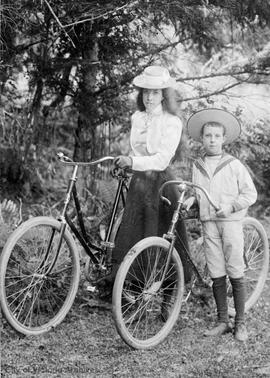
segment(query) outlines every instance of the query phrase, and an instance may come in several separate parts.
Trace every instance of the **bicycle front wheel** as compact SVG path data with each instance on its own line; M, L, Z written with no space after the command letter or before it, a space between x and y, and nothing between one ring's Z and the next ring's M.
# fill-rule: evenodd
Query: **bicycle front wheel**
M166 276L162 280L165 265L168 254L170 243L164 239L157 237L148 237L137 243L128 253L125 257L118 270L114 284L112 301L113 305L113 314L117 330L124 341L130 346L136 349L144 349L154 347L165 339L172 329L178 318L181 307L184 289L184 275L181 260L176 250L174 248Z
M49 217L35 217L23 223L10 236L2 252L0 262L0 299L3 312L10 325L19 332L26 335L38 335L48 331L59 324L64 318L73 304L78 288L80 273L79 257L74 240L69 231L65 230L57 259L52 266L52 263L59 244L61 223Z
M246 288L246 294L245 311L247 312L258 300L263 290L267 277L269 266L269 248L267 235L261 223L253 217L246 217L243 221L244 245L245 276ZM228 287L229 313L231 316L235 316L235 311L233 301L231 284L229 282Z

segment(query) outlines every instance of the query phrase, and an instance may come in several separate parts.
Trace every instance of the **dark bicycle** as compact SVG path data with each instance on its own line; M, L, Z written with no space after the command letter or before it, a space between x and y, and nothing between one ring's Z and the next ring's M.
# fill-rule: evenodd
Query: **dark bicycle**
M80 258L77 241L81 244L88 256L96 281L101 280L111 273L112 265L112 256L115 237L121 221L121 206L124 207L126 193L128 189L128 177L124 170L116 170L118 184L110 216L105 239L98 245L92 243L86 230L78 194L76 189L77 173L79 167L96 166L107 161L112 161L114 157L106 157L90 162L75 162L58 152L59 161L63 164L72 167L72 170L65 198L63 210L59 219L43 216L31 218L20 225L10 236L5 245L0 258L0 297L2 310L9 324L19 332L26 335L38 335L48 331L59 324L65 317L73 304L78 288L80 277ZM68 208L73 197L78 223L77 227L68 214ZM95 281L91 282L92 288L96 285ZM69 229L71 229L76 238L75 239Z

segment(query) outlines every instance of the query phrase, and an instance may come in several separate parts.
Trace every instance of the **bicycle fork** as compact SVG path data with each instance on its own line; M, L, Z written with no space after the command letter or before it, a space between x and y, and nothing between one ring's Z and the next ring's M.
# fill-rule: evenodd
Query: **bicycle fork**
M163 283L165 278L168 271L171 258L175 243L176 238L175 231L177 223L178 222L183 203L184 203L185 190L183 190L177 202L177 207L174 212L173 215L169 230L168 231L163 237L170 242L169 250L168 253L164 270L161 279L161 286Z
M177 202L177 207L173 214L173 215L170 227L168 232L163 237L170 242L169 250L168 253L164 270L162 275L161 282L161 286L166 276L168 270L176 239L176 227L182 208L186 191L186 184L182 184L180 190L181 190L181 194ZM196 266L193 262L188 253L187 251L186 254L187 260L192 266L192 268L195 273L198 280L200 284L206 287L210 287L209 286L202 277Z
M60 250L62 244L63 236L65 232L67 223L65 217L68 205L70 201L71 196L74 185L77 179L77 175L78 165L75 165L73 171L72 176L69 181L69 185L67 190L66 197L64 203L64 207L61 214L59 219L61 223L58 242L56 252L47 270L41 275L45 276L49 275L53 268L58 258ZM45 256L43 260L37 270L38 271L44 267L46 267L46 263L49 255L55 234L55 230L53 230L51 235L50 238Z

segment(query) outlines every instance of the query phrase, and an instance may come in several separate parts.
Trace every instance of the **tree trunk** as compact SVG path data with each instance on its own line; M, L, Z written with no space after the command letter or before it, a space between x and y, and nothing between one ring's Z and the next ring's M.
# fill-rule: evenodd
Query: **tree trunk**
M43 82L42 78L38 78L36 85L35 92L31 108L29 111L27 119L27 124L25 132L23 137L24 141L24 151L23 162L27 162L28 157L30 150L31 145L34 144L35 146L39 138L37 137L39 132L38 128L39 124L39 114L41 106L41 102L43 90Z
M81 80L78 98L78 107L79 113L77 127L75 134L74 160L79 161L88 161L96 158L96 134L95 129L97 121L98 112L96 100L93 95L95 88L97 77L97 71L98 71L96 63L98 59L98 45L93 36L89 49L85 51L84 50L83 59L86 62L82 68L82 78ZM81 169L78 173L78 177L81 181L80 182L83 187L87 186L93 188L93 183L90 177L89 181L89 170L85 169ZM83 191L79 189L80 195Z

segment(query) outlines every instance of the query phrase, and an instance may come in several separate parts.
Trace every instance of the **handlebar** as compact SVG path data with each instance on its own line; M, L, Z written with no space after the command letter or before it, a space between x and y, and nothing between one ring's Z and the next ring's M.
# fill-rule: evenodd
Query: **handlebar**
M88 162L75 162L70 158L66 156L61 152L57 153L57 155L60 162L65 165L76 166L87 166L96 165L103 162L107 161L114 160L114 157L110 156L106 156L96 160Z
M162 196L163 191L166 186L171 185L178 185L179 190L182 192L187 190L187 187L196 188L202 191L205 195L210 204L213 206L216 211L217 211L220 209L218 205L213 201L206 189L201 186L188 181L171 180L166 182L160 187L159 193L162 199L166 202L170 203L170 202L166 197Z

